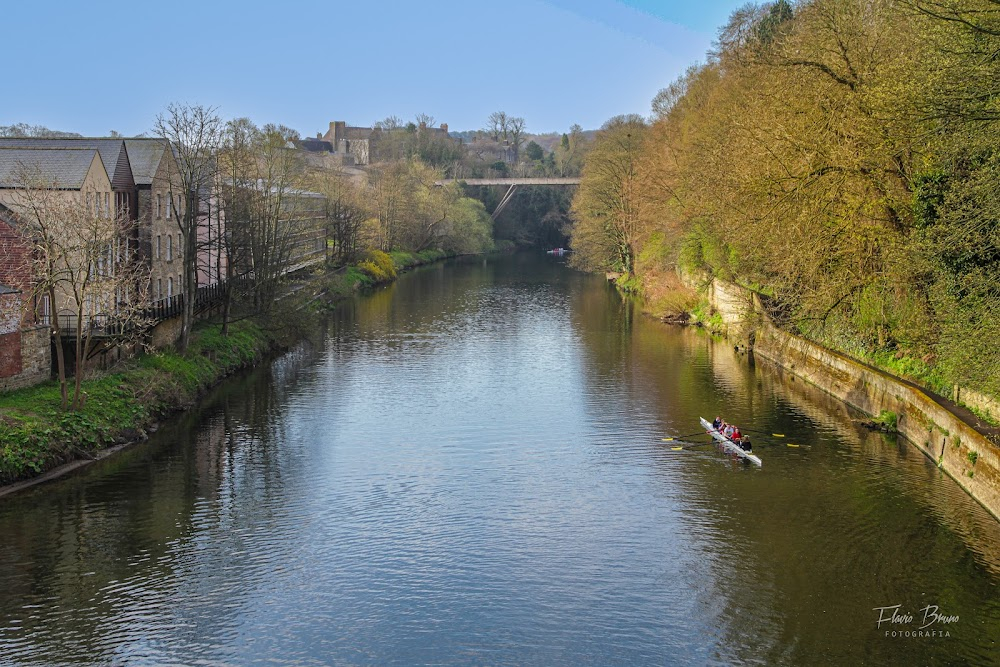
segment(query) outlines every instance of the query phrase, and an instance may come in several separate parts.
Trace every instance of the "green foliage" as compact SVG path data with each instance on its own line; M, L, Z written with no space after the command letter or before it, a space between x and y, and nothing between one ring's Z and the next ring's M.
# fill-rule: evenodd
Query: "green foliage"
M495 241L493 252L503 254L508 254L513 252L516 250L517 246L515 242L507 239L500 239Z
M633 274L622 274L615 281L616 287L623 292L631 294L640 295L643 293L643 288L641 278Z
M73 458L84 456L124 439L136 436L162 414L190 404L200 392L235 370L253 363L272 346L272 339L256 325L246 320L231 325L229 337L222 336L219 326L203 326L196 329L188 352L183 355L168 351L143 356L120 371L84 381L85 402L78 411L62 412L58 385L53 382L0 395L0 483L8 482L40 472Z
M975 465L979 456L978 452L974 451L969 451L967 454L967 459L973 467Z
M376 284L390 282L397 277L396 266L392 258L388 253L373 249L366 252L364 258L358 265L358 269L366 275Z
M879 415L874 421L884 430L890 433L894 433L897 432L897 414L888 410L882 410Z
M875 352L868 352L859 349L854 354L864 361L891 374L924 386L942 395L950 395L952 385L943 375L939 367L931 364L927 360L905 354L901 351L884 350Z
M945 195L947 183L947 175L942 169L916 175L911 186L913 194L913 213L916 226L922 228L937 224L939 217L939 210L945 202Z
M544 151L540 145L534 141L530 141L525 148L525 155L529 160L536 161L541 161L544 157Z

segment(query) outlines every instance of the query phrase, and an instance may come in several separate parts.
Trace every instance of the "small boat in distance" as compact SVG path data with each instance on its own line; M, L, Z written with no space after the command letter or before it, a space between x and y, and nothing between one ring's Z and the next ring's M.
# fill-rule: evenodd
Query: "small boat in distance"
M554 255L562 255L571 251L560 247L553 249L547 251L546 250L547 254Z
M722 449L729 453L734 454L747 461L750 461L758 466L762 466L762 462L760 458L744 450L737 444L728 438L717 430L713 428L712 424L703 418L699 418L702 426L706 431L710 435L717 441Z

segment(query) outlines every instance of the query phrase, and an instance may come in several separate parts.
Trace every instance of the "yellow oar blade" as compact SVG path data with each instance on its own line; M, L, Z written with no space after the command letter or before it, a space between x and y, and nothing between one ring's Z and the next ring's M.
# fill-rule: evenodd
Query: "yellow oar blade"
M773 433L772 436L782 438L787 437L783 434Z
M683 447L681 446L677 446L679 447L671 447L672 452L673 451L676 451L683 450Z
M786 443L788 447L792 447L797 448L801 446L797 444L787 443Z
M662 438L661 441L666 442L674 441L677 438L669 437L667 438Z

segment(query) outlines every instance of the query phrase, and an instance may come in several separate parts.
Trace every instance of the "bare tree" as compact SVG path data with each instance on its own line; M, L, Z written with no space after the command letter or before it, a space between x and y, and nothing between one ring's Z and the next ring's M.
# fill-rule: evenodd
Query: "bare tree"
M256 312L265 312L273 302L278 284L289 268L292 251L302 223L297 214L298 197L294 190L301 173L293 153L285 148L285 140L279 128L268 124L255 135L254 148L256 159L257 174L248 236L252 269L254 306Z
M331 169L314 174L309 182L311 188L325 197L326 203L327 239L332 242L332 258L328 252L327 261L336 264L345 264L355 258L359 249L360 233L362 226L368 215L365 200L360 188L349 175L340 169Z
M518 161L520 149L525 140L524 136L526 123L524 117L514 117L508 119L508 132L509 142L513 152L513 159L515 163Z
M221 256L217 266L225 265L225 276L219 276L222 286L222 333L227 336L236 292L234 277L247 274L250 268L248 231L253 210L252 196L256 188L257 176L255 145L258 129L248 118L241 118L227 122L218 161L219 197L217 213L225 216L226 228L220 243Z
M418 126L422 124L428 128L433 127L436 122L435 117L425 113L420 112L416 115L415 119Z
M508 139L509 125L509 118L505 112L499 111L493 113L488 117L486 126L483 131L490 136L495 141L500 142Z
M178 226L183 244L183 279L182 283L183 309L180 349L185 350L189 344L198 285L197 259L198 251L198 228L216 183L217 171L216 153L222 142L224 126L215 108L171 103L164 114L158 115L154 127L154 133L169 142L174 154L175 173L170 173L170 180L178 189L169 193L172 203L168 210Z
M32 250L30 270L35 279L34 290L39 297L47 297L54 313L51 332L55 343L63 409L80 409L84 399L81 388L88 362L100 349L136 342L147 324L143 317L143 310L147 304L148 272L144 265L129 255L127 243L133 224L125 212L102 207L98 195L68 194L53 188L51 182L43 177L40 170L22 165L15 175L14 207L18 214L22 237ZM76 364L73 399L69 403L66 362L61 341L63 324L72 331Z

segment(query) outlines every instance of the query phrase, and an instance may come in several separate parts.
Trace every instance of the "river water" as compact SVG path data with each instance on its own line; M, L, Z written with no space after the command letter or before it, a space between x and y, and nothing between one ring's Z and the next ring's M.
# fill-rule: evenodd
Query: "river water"
M324 322L316 340L218 388L203 406L163 428L148 442L74 476L0 501L0 665L245 665L545 665L736 664L787 665L994 664L1000 631L1000 525L912 446L859 428L843 405L695 330L668 327L641 315L601 280L569 270L558 259L521 255L438 264L410 273L389 288L347 302ZM697 417L720 414L743 426L787 437L756 436L762 469L732 461L712 447L676 450L664 437L698 431Z

